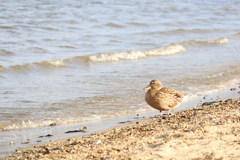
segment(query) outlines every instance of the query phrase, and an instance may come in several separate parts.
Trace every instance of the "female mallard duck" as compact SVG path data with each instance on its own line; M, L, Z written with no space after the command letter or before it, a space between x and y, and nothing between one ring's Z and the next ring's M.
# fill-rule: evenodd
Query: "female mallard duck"
M175 108L181 103L184 96L183 94L173 89L167 87L163 87L160 81L158 80L152 80L149 85L145 88L144 87L145 91L147 88L148 90L145 95L145 101L152 107L160 111L160 116L162 116L162 111L168 110L166 111L168 111Z

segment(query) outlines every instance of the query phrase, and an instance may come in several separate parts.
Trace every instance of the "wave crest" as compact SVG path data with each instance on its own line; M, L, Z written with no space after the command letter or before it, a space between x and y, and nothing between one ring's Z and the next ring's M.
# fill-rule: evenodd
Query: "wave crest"
M35 62L36 64L43 65L50 65L58 67L65 67L66 65L62 59L57 59L55 60L45 61L39 62Z
M28 120L29 121L23 121L20 123L13 124L5 127L1 129L4 131L10 130L25 129L34 128L48 126L53 123L55 122L51 120L47 120L42 122L38 121L36 122Z
M228 39L226 38L218 38L220 39L205 41L198 41L196 40L184 41L183 44L192 45L215 45L224 44L228 44Z
M0 72L4 71L6 69L4 67L0 65Z
M149 50L136 51L122 52L116 52L108 54L103 54L96 56L89 56L89 60L91 61L98 62L115 61L120 61L121 59L130 60L136 60L147 57L148 56L165 56L172 55L186 51L186 49L182 46L178 44L172 44L170 45L165 47Z
M55 60L45 61L29 63L24 64L20 65L14 65L7 68L4 68L4 67L0 65L0 72L6 70L10 69L14 71L21 72L23 72L31 70L40 70L45 68L58 67L66 67L66 65L62 59L57 59Z
M220 38L220 39L210 41L206 41L210 44L228 44L228 39L226 38Z

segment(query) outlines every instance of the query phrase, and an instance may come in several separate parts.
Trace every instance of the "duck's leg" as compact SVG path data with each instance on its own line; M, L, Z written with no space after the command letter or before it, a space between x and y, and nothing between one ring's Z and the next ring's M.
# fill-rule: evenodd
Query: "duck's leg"
M169 114L170 110L167 110L167 116L169 116Z
M174 111L175 110L169 110L171 109L167 110L167 116L169 116L171 114L172 115Z
M162 110L158 110L160 111L160 115L158 116L162 117Z

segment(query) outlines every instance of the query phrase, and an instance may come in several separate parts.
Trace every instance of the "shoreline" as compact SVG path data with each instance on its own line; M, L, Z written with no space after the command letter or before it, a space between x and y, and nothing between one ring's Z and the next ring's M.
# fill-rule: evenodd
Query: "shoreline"
M6 159L184 159L223 159L240 159L240 141L239 137L240 133L240 111L239 113L240 98L230 99L225 101L212 103L209 105L204 105L195 109L184 110L168 117L165 116L160 118L152 117L126 123L125 124L109 130L88 135L72 138L62 141L58 141L41 145L37 145L32 148L29 148L25 150L16 150L16 155L6 157Z
M34 129L30 129L27 131L33 131L36 133L30 133L30 135L25 135L25 137L21 138L16 141L11 136L7 139L8 143L1 143L1 148L0 157L8 156L9 154L14 155L20 155L15 153L14 154L14 150L20 151L34 146L38 146L50 144L59 141L63 142L74 137L81 137L88 136L91 134L96 134L105 132L109 130L114 129L128 125L134 125L135 122L138 121L138 123L144 123L159 113L155 110L152 111L146 112L137 115L135 114L118 117L105 119L97 121L92 122L88 122L75 124L59 125L51 127L45 127ZM184 111L190 108L196 107L200 102L200 101L205 102L215 101L216 99L221 100L231 98L235 98L240 96L239 91L239 84L229 87L225 90L222 90L218 92L210 94L207 96L200 96L188 102L184 103L176 109L178 115L180 109ZM87 128L85 133L82 132L70 133L67 134L62 131L70 131L79 130L79 128L84 126L88 127ZM14 132L18 132L18 135L25 134L20 132L24 130L15 130ZM237 88L237 91L230 91L230 88ZM9 145L12 141L15 145ZM43 136L42 139L36 136ZM21 143L26 141L26 144ZM46 136L48 135L54 135L52 136ZM205 97L205 99L202 98Z

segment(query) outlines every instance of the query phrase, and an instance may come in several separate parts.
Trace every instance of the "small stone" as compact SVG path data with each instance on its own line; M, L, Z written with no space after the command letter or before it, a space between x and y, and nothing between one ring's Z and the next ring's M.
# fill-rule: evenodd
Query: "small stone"
M49 125L51 126L56 126L56 123L52 123L52 124Z
M21 154L22 152L21 151L16 149L15 151L17 154Z
M84 126L79 128L81 129L79 130L86 130L88 128Z
M99 139L96 143L97 145L103 142Z
M231 119L228 119L227 122L228 124L232 123Z
M44 137L49 137L54 135L49 134Z
M139 124L139 122L136 122L136 124Z
M10 145L14 145L15 143L14 142L10 142Z
M21 144L28 144L30 142L27 141L23 141L25 142L21 142Z
M238 90L236 88L232 88L229 90L233 91Z

